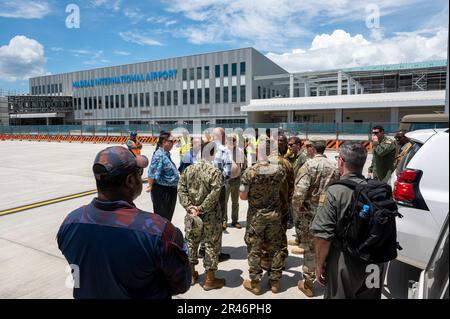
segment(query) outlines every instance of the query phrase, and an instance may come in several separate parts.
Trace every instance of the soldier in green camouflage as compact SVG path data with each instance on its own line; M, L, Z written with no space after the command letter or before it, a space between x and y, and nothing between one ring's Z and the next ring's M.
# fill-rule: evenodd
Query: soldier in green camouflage
M245 171L241 178L240 199L249 201L247 217L247 225L245 237L245 241L247 245L250 280L245 280L243 284L244 288L257 295L261 294L261 286L260 282L262 274L261 260L266 252L270 261L270 267L268 267L268 272L271 289L273 293L277 293L279 289L279 281L282 275L282 270L286 256L283 252L283 233L285 233L285 229L283 225L282 206L282 199L280 195L280 189L286 188L287 180L287 175L285 169L276 161L269 161L268 157L260 152L258 160L256 164Z
M308 152L311 158L303 165L298 174L295 184L295 189L292 203L294 212L298 215L301 241L304 245L304 255L303 278L298 284L298 288L309 297L313 297L313 283L315 279L314 237L310 234L309 229L318 206L320 197L325 188L332 182L339 179L339 171L336 162L329 159L324 155L326 145L324 141L312 141L308 146Z
M395 163L397 155L397 143L393 140L386 137L384 133L384 128L381 126L376 126L372 128L372 134L373 152L372 163L369 169L369 174L372 174L374 179L384 182L388 182L395 168Z
M286 157L292 165L294 173L294 180L295 180L301 167L304 165L309 158L305 151L302 150L302 143L300 137L293 136L289 138L288 144L289 150ZM294 214L292 207L292 202L290 202L289 209L290 218L293 225L295 229L295 234L296 238L288 240L288 245L297 246L292 249L292 254L303 254L304 250L303 246L300 241L300 232L298 216L297 214Z
M198 262L198 247L202 239L205 244L205 255L203 262L206 273L206 279L203 286L204 290L219 289L225 285L225 279L220 279L215 277L215 272L218 268L219 256L221 247L222 225L222 213L220 208L219 199L220 191L224 184L223 174L210 163L204 160L201 160L195 164L188 166L180 178L178 185L178 193L181 205L186 209L187 213L185 217L185 235L188 242L189 252L189 260L191 264L192 272L192 285L198 281L198 272L194 270Z

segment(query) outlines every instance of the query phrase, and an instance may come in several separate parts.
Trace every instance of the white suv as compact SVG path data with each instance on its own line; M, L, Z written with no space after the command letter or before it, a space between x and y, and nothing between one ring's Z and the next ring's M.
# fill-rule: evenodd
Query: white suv
M397 220L397 230L398 240L403 249L399 253L398 260L419 268L424 269L431 255L442 226L449 211L449 134L448 129L429 129L410 132L405 134L413 144L408 153L399 164L395 173L391 178L391 184L394 190L393 195L399 207L399 211L404 217Z

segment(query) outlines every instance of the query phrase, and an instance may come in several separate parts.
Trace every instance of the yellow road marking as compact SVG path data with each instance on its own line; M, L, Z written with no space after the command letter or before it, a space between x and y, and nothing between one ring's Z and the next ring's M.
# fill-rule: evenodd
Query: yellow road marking
M85 196L91 195L97 193L97 190L91 190L84 192L78 193L71 195L60 197L54 199L38 202L31 204L21 206L1 211L0 212L0 216L6 215L9 214L16 213L27 210L40 207L65 201ZM144 184L148 182L146 178L143 182Z

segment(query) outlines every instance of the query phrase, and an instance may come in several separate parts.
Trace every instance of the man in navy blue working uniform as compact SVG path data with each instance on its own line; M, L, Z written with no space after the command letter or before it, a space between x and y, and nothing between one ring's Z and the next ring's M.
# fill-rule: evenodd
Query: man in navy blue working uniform
M67 260L69 264L79 266L79 288L74 288L73 294L75 299L98 298L112 298L116 299L129 298L169 298L174 295L186 292L191 285L191 270L187 253L187 246L179 229L166 219L156 214L148 213L137 208L133 202L142 192L142 171L148 164L148 159L143 156L135 156L123 146L107 147L98 153L94 161L93 170L99 195L89 204L75 210L68 215L59 230L57 237L58 246Z

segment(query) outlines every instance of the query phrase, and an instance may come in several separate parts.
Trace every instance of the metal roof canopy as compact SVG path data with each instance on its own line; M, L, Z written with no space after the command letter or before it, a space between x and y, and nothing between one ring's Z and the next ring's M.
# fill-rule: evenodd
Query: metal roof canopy
M279 111L308 110L351 109L375 109L380 108L411 107L444 106L445 102L445 90L427 91L405 92L346 95L318 96L289 98L255 99L251 100L249 105L241 107L241 111L250 112Z

